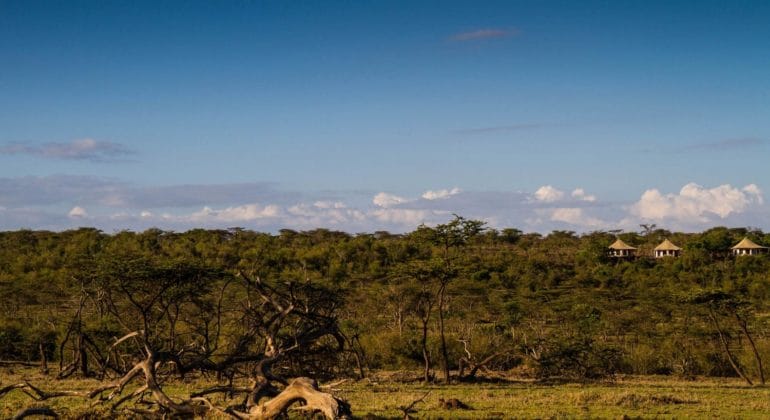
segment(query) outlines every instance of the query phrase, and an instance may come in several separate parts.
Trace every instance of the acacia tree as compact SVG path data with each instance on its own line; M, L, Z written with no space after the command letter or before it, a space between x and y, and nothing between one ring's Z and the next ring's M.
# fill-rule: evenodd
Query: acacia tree
M436 293L434 280L437 276L436 266L431 264L431 261L416 260L402 264L397 268L396 277L402 280L401 289L402 296L407 298L409 311L417 317L420 323L420 347L423 360L423 379L426 383L431 381L432 377L431 372L432 358L428 343L430 323L436 302Z
M453 220L445 224L439 224L433 229L422 224L414 234L417 238L435 247L437 252L431 258L432 274L433 280L437 282L436 301L435 306L437 311L441 356L441 365L445 383L450 383L449 358L447 349L445 329L445 321L447 298L447 289L450 283L460 275L462 267L457 266L457 259L462 255L462 251L466 249L472 239L484 231L484 222L476 220L471 220L455 215Z
M748 328L748 322L753 313L749 304L735 295L721 290L708 290L706 291L698 291L684 298L684 302L704 312L715 330L725 356L736 373L740 377L750 385L754 385L752 379L747 375L730 348L730 333L723 322L725 318L734 318L741 332L746 338L751 348L759 378L761 384L765 385L765 379L762 360L754 339Z

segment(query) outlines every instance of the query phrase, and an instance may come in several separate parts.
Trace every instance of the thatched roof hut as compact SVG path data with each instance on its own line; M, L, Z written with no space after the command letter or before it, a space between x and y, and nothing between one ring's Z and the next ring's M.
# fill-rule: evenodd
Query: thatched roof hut
M737 244L731 248L733 255L756 255L768 252L768 248L757 244L750 240L749 238L745 237Z
M669 256L676 257L680 256L682 249L667 239L663 239L665 240L660 244L654 248L654 254L655 258L660 258Z
M631 246L627 244L620 239L617 239L614 243L609 246L608 256L612 257L621 258L634 257L636 253L637 248Z

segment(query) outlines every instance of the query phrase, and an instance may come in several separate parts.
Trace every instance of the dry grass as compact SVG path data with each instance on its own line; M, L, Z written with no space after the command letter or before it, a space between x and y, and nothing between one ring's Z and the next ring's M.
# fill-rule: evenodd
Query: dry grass
M767 418L770 411L770 388L746 386L738 380L706 378L690 381L654 376L620 378L616 380L583 384L574 383L546 384L525 380L513 380L471 384L431 385L400 381L410 375L377 374L370 380L345 382L336 386L333 392L351 402L354 414L362 417L368 414L385 418L397 418L403 415L399 408L431 392L424 400L416 405L416 418L455 418L478 419L508 418ZM21 408L37 404L48 405L67 419L89 411L107 417L115 417L103 406L82 398L58 398L38 404L19 391L13 391L0 400L0 418L9 418ZM96 387L97 381L76 379L58 381L28 369L16 370L4 368L0 370L0 387L26 379L47 390L83 390ZM173 396L184 399L190 391L212 384L201 379L166 384L165 388ZM471 410L447 410L438 400L456 398L471 407Z

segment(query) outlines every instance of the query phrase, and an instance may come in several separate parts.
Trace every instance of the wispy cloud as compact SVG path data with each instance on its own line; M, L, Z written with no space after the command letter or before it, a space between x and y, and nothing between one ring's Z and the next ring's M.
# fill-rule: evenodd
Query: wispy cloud
M521 131L544 128L556 125L557 124L537 123L522 123L520 124L515 124L485 127L467 128L453 130L452 132L458 134L467 134L471 135L480 134L487 134L503 132Z
M0 155L28 155L50 159L73 160L82 160L94 162L112 162L126 160L128 156L134 155L136 153L118 142L103 141L86 138L72 141L68 143L53 142L38 144L27 142L18 142L10 143L0 146Z
M520 31L516 29L488 28L483 28L474 30L457 33L452 35L449 39L453 41L462 42L481 40L488 39L500 38L518 35Z
M757 138L748 137L746 138L739 138L727 139L715 142L701 143L689 145L680 149L681 152L696 151L721 151L742 150L755 148L769 143L765 140Z
M80 204L115 208L136 209L204 206L213 204L222 205L233 205L257 199L286 204L307 198L296 192L276 190L273 184L264 182L221 184L198 184L159 186L137 186L112 178L90 176L52 175L41 177L30 176L14 178L0 178L0 206L40 205L45 206L67 203L74 199Z

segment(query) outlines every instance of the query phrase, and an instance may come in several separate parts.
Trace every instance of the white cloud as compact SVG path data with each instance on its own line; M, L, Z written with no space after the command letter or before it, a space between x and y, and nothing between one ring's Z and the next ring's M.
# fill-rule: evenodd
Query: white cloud
M597 196L593 195L586 194L584 189L582 188L576 188L576 189L572 191L571 196L576 199L589 202L594 202L596 201L596 197Z
M668 219L685 222L697 222L704 223L709 222L714 215L724 219L733 214L743 213L750 205L763 203L762 192L756 185L750 184L741 189L733 187L727 184L708 189L694 183L689 183L682 188L678 194L662 194L658 189L650 189L644 192L639 201L632 206L630 210L631 214L645 219L656 220Z
M441 214L433 211L422 209L403 209L399 208L393 209L384 208L374 210L370 213L376 221L383 223L405 226L411 226L416 227L421 224L431 222L434 215Z
M317 207L305 204L299 204L291 206L287 209L288 213L293 216L310 217L314 217L317 213Z
M408 202L409 200L405 198L384 192L380 192L374 196L372 201L376 206L387 208L396 205Z
M422 194L422 198L427 200L431 200L444 199L449 197L460 193L461 191L459 188L455 187L451 189L431 190L426 191Z
M79 219L86 218L88 215L87 211L82 207L78 206L74 206L68 213L68 217L75 219Z
M754 184L749 184L741 190L753 197L754 197L758 204L762 204L764 203L761 189L756 185Z
M75 220L80 224L86 223L106 231L126 229L140 230L155 226L163 229L218 228L237 226L271 232L284 228L303 230L323 227L351 232L369 232L380 230L408 233L422 223L433 225L446 222L455 214L486 221L493 228L516 227L525 230L543 232L567 227L579 231L620 228L632 229L646 220L664 224L669 229L700 230L716 224L768 228L770 221L760 188L753 183L740 188L725 185L707 189L696 184L685 185L680 191L670 194L652 188L632 202L601 202L583 188L563 191L546 184L533 192L511 191L462 191L458 188L431 190L412 198L384 192L364 198L355 192L315 193L283 191L265 183L209 185L136 186L114 179L94 177L52 176L41 177L0 178L0 229L27 227L53 230L70 228Z
M297 228L312 228L332 226L338 227L348 225L354 226L358 223L366 219L366 215L361 211L357 209L348 208L344 203L338 202L317 202L312 205L302 203L291 206L287 210L287 215L281 219L281 223Z
M536 200L546 202L554 202L560 200L564 197L564 192L559 190L555 188L550 185L546 185L539 188L534 194Z
M334 202L330 201L316 201L313 205L318 208L325 209L342 209L347 207L344 203L338 201Z
M273 205L262 206L255 203L238 206L229 207L219 210L215 210L207 206L201 210L188 216L189 221L196 222L244 222L267 218L272 218L277 217L280 213L280 207Z

